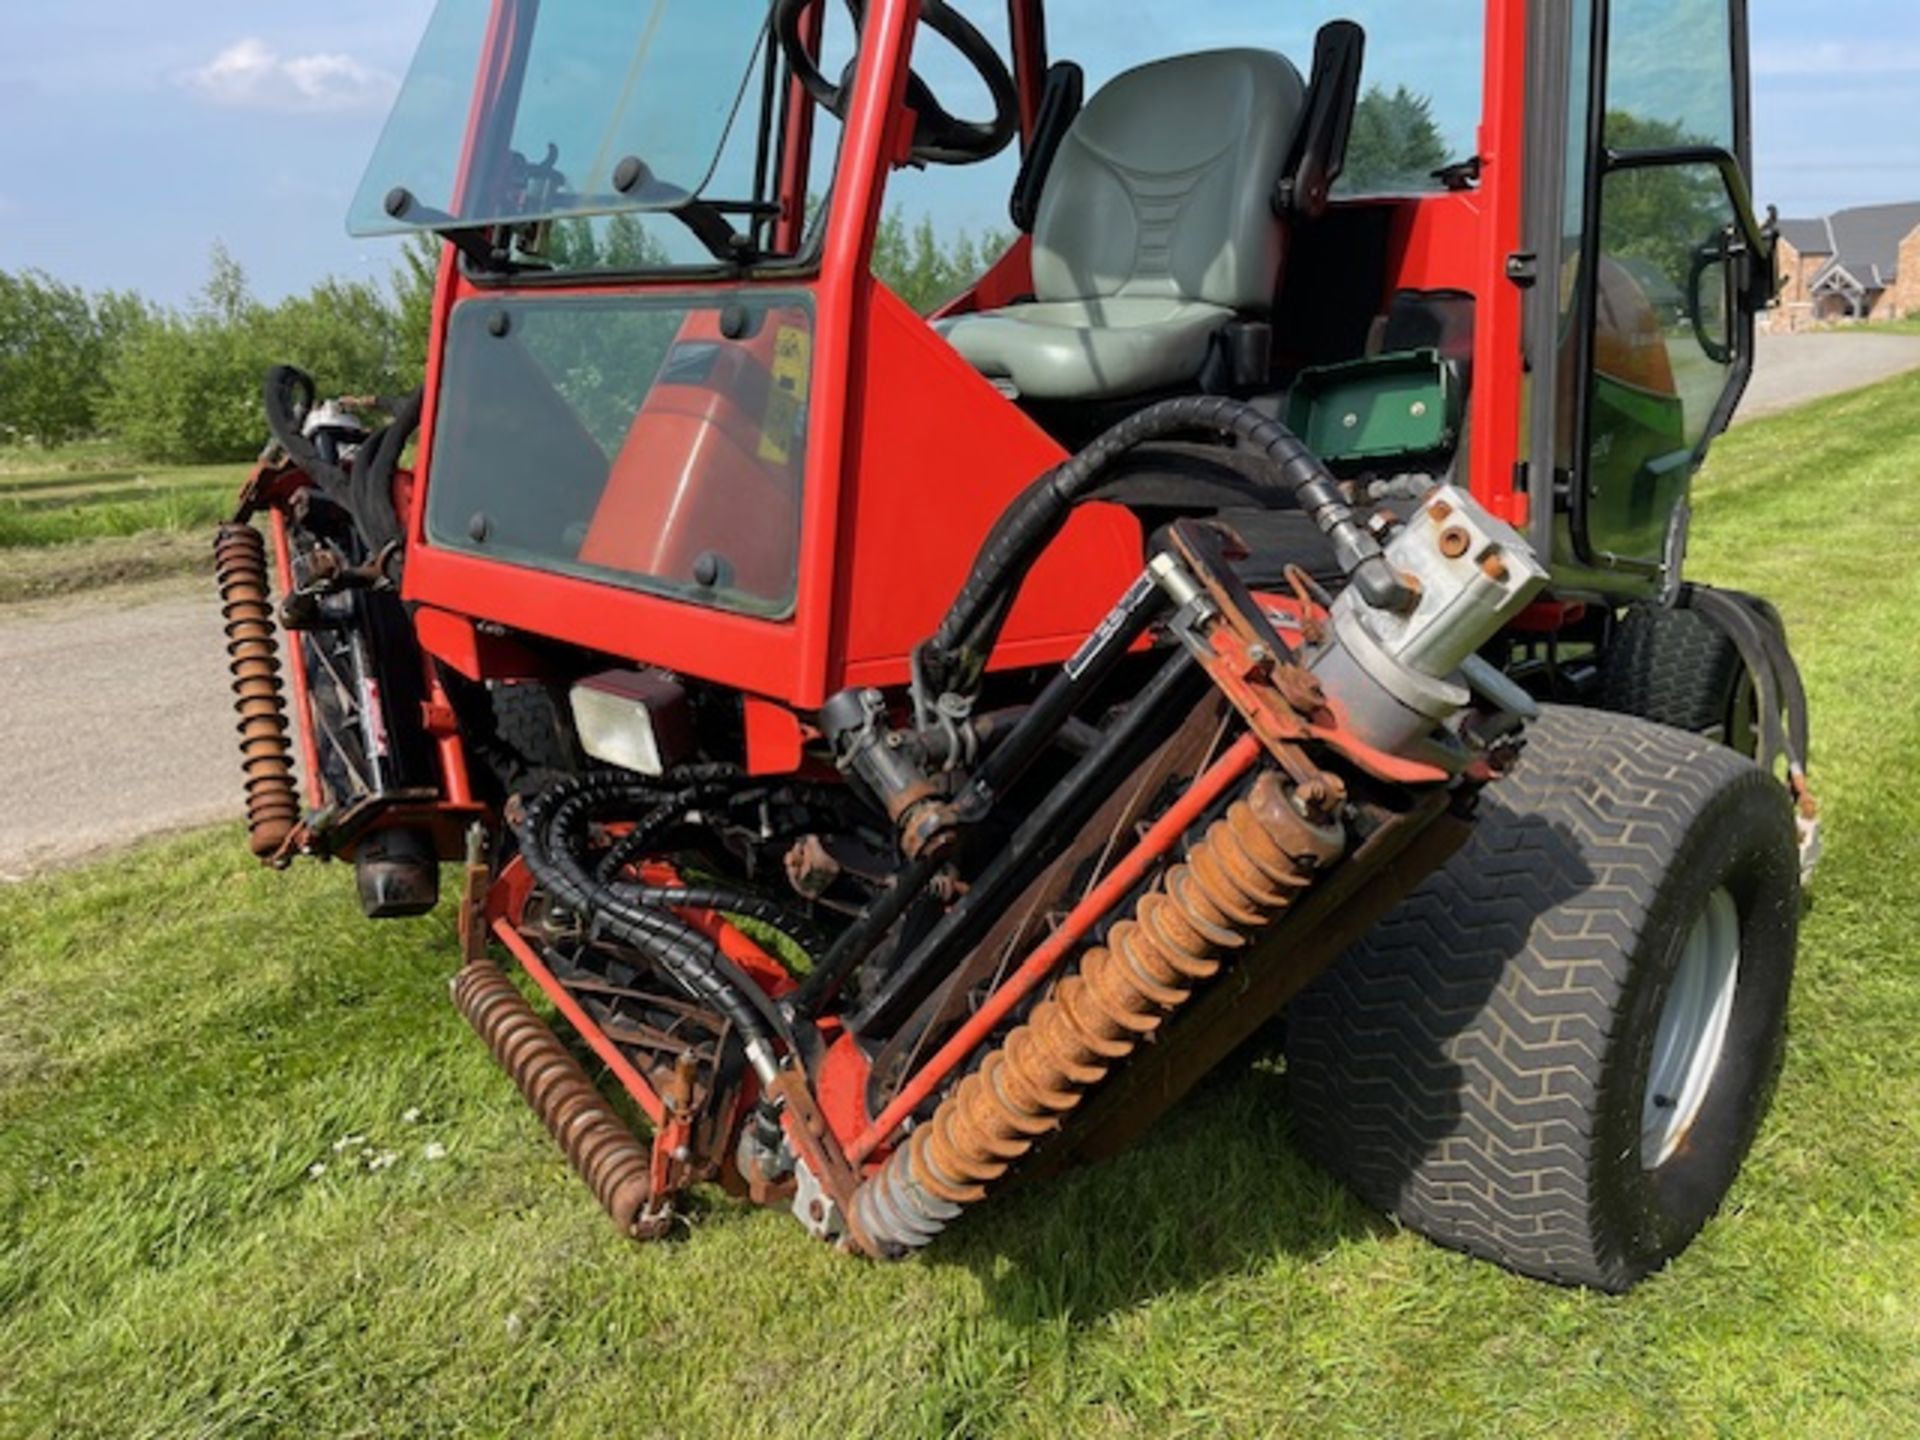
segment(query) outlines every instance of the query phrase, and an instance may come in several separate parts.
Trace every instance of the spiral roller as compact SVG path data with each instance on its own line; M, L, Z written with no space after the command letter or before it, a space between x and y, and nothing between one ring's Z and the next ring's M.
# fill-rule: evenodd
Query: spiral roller
M221 601L243 763L250 850L264 860L277 854L299 821L300 810L287 727L281 667L273 619L264 539L251 525L237 522L222 525L215 536L215 573Z
M877 1244L896 1253L924 1245L999 1179L1118 1065L1146 1040L1233 956L1289 910L1321 870L1344 852L1345 835L1337 825L1316 825L1298 814L1278 777L1265 773L1190 850L1183 862L1166 871L1112 930L986 1058L860 1189L853 1201L858 1220Z
M468 962L455 976L451 993L456 1007L478 1033L622 1233L639 1239L653 1238L662 1233L671 1216L651 1209L650 1155L547 1024L536 1013L497 964L482 957Z

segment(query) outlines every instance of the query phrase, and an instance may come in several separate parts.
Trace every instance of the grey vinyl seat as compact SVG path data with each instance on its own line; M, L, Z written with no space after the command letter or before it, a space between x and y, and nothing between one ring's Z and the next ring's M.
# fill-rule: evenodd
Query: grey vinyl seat
M1293 63L1277 53L1254 49L1226 49L1164 59L1124 72L1099 90L1071 124L1047 175L1033 229L1034 301L938 321L939 332L979 371L1034 399L1083 400L1118 398L1181 386L1198 378L1215 332L1237 317L1260 317L1272 305L1286 237L1270 199L1292 152L1306 108L1306 85Z

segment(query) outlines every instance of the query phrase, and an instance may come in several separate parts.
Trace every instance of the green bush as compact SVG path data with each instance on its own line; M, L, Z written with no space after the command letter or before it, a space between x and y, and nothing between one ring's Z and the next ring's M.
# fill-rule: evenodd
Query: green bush
M281 363L297 365L314 376L322 393L392 394L409 386L404 342L393 306L383 291L371 283L327 279L306 294L269 306L251 296L243 270L217 246L209 282L185 313L161 313L122 346L109 371L101 420L138 459L170 463L243 460L258 452L266 435L260 388L268 368Z
M0 438L24 438L49 447L88 435L95 428L110 358L151 319L148 306L135 296L109 292L94 298L37 270L12 275L0 271Z

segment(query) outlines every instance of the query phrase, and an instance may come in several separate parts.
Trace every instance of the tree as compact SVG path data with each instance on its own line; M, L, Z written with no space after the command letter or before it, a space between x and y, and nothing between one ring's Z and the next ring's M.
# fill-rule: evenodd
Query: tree
M92 432L103 388L103 373L112 352L144 319L144 309L128 297L107 296L98 307L80 290L33 269L17 275L0 274L0 432L13 431L45 445L58 444Z
M251 294L244 270L218 245L211 256L209 279L185 313L157 313L129 339L109 367L101 420L142 459L173 462L245 459L258 452L266 433L260 392L265 374L276 363L294 364L314 375L322 394L360 393L393 394L412 385L406 370L407 340L386 295L375 284L328 279L307 293L268 307Z
M883 218L877 230L871 266L873 274L921 314L933 311L975 282L993 260L1009 248L1011 238L999 231L987 231L978 243L964 230L956 231L950 241L942 242L930 216L924 215L910 228L897 207Z
M1369 89L1356 107L1341 184L1344 190L1364 192L1427 184L1432 173L1451 159L1444 139L1432 116L1430 100L1401 85L1390 94L1377 85Z
M1601 208L1601 243L1605 252L1628 269L1655 303L1682 303L1696 254L1730 222L1732 215L1723 180L1713 165L1697 163L1620 170L1606 176ZM1622 152L1663 149L1700 143L1679 124L1610 110L1605 123L1608 148Z
M424 381L437 279L445 243L429 232L411 233L401 250L399 261L389 278L394 314L396 361L404 384L411 387Z

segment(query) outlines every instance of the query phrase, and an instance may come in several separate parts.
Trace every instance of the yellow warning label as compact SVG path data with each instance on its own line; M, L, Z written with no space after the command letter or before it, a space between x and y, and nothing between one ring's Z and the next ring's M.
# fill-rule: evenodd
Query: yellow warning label
M782 466L790 462L793 443L799 430L806 400L810 369L810 335L804 327L783 325L777 329L772 375L758 446L759 458Z

